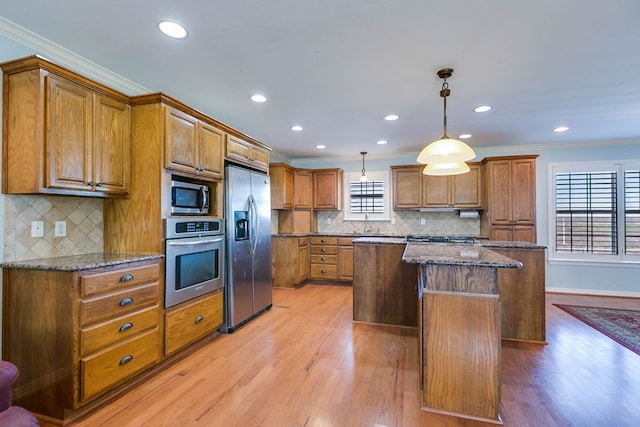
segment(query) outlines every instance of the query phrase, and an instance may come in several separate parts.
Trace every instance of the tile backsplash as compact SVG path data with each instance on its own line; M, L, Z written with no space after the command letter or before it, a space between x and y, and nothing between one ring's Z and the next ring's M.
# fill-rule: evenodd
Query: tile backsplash
M5 195L4 225L4 261L21 261L31 259L103 252L103 199L81 197L34 195ZM44 221L44 236L35 238L31 236L31 221ZM66 221L66 237L55 237L54 228L56 221Z

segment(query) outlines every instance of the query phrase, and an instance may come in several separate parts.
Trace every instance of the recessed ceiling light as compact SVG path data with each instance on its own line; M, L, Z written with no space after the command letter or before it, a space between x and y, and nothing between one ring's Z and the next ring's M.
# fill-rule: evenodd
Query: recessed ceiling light
M326 146L321 144L320 145L316 145L317 150L318 149L322 149L326 148Z
M553 131L557 133L568 131L570 128L566 126L559 126L553 129Z
M474 107L474 112L482 113L483 112L487 112L491 110L492 108L493 107L486 105L482 105L484 106L479 106L475 108Z
M290 129L294 131L302 131L303 129L303 127L299 125L292 125Z
M467 139L471 138L471 134L469 133L463 133L462 135L458 135L458 138L463 139Z
M379 140L376 142L378 145L382 145L387 144L387 141L385 140Z
M254 94L256 95L252 95L250 99L255 102L258 103L263 103L267 101L267 97L263 95L259 94Z
M388 121L394 121L399 119L399 116L395 114L390 114L384 117L384 119Z
M179 39L183 39L187 37L188 33L185 27L178 23L170 20L162 20L157 23L159 29L166 35L173 38Z

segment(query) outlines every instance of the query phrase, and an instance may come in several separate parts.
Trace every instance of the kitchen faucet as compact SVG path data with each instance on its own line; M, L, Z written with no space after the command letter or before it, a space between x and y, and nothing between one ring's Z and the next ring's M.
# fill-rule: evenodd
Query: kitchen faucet
M365 213L364 218L365 219L364 226L363 234L367 234L372 230L369 228L368 219L368 215L369 214Z

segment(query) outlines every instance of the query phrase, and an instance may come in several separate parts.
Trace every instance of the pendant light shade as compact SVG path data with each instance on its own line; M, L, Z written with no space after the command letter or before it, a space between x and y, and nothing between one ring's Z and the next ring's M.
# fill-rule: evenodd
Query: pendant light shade
M426 166L423 170L423 174L428 175L442 176L451 175L456 175L465 173L470 171L469 166L464 162L457 162L455 163L431 163Z
M450 138L447 134L447 117L446 112L447 98L450 94L450 90L446 79L452 75L454 69L449 68L438 71L438 76L444 80L440 94L443 99L443 135L440 139L429 144L418 154L417 162L429 165L422 172L428 175L447 175L463 173L469 171L468 166L460 168L460 163L473 159L476 155L472 148L462 141ZM435 164L440 164L445 165L442 167L436 167ZM463 169L467 169L459 172L455 172Z
M365 168L365 154L366 156L367 152L362 152L360 153L362 156L362 174L360 178L360 181L363 182L367 182L368 179L366 175Z

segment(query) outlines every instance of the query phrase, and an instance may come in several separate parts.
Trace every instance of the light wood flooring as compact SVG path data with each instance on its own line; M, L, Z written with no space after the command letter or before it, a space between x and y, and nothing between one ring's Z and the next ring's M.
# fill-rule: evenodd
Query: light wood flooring
M447 418L433 419L419 409L417 330L352 323L352 294L350 286L309 285L295 290L273 289L273 309L230 335L222 335L102 409L72 425L77 426L278 426L350 427L355 426L477 426L471 422L457 422ZM640 300L547 294L547 345L518 345L503 343L502 360L502 400L500 411L505 426L530 427L558 426L593 427L628 427L640 425L640 356L622 346L554 306L552 302L640 309Z

